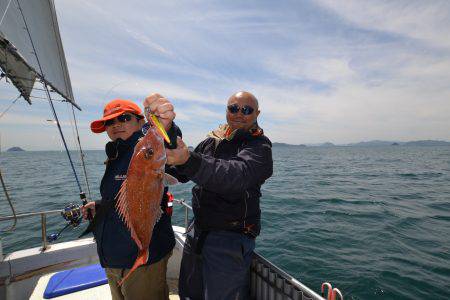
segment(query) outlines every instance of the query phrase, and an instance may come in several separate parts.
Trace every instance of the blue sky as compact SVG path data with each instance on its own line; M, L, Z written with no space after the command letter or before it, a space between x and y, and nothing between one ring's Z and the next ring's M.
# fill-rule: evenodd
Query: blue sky
M103 149L107 137L90 133L89 122L99 117L106 101L119 97L133 99L140 104L147 94L155 92L163 94L174 102L177 115L176 121L182 129L187 143L193 145L201 141L207 132L225 121L225 102L236 91L247 90L255 94L261 103L260 123L272 141L297 144L327 142L346 143L377 139L402 141L422 139L450 139L450 1L197 1L183 2L161 1L119 1L83 1L55 0L58 19L75 98L83 111L76 113L84 149ZM23 102L17 103L0 121L2 147L19 146L29 150L62 149L55 125L45 120L52 118L48 103L36 99L32 107ZM3 79L0 83L0 110L5 109L18 94ZM74 149L67 104L56 103L70 145Z

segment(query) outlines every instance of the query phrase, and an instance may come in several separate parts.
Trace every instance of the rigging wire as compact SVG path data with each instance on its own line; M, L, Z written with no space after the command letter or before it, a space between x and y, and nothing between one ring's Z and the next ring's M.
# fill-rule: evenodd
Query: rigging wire
M20 0L16 0L17 4L22 16L25 26L27 32L37 61L45 90L51 109L63 143L73 172L75 178L77 183L80 195L85 193L83 192L71 157L67 145L57 114L55 108L53 104L46 80L45 80L42 67L34 45L33 39L31 37L30 31L21 7L19 1Z
M49 100L48 98L44 97L34 96L30 95L29 97L34 99L43 100ZM70 102L64 99L50 99L51 101L64 102Z
M10 197L8 193L7 188L2 176L1 169L0 170L0 179L2 186L3 190L9 205L12 211L14 218L14 223L8 229L0 231L3 232L7 232L12 231L15 229L17 221L17 218L16 213L11 201Z
M0 21L0 27L5 17L10 5L12 1L13 0L9 0L8 4L7 5L3 15Z
M75 111L72 105L70 105L72 112L74 126L72 126L72 130L74 127L75 131L74 137L76 137L76 143L78 146L80 155L80 159L81 161L87 189L88 193L89 199L93 199L91 198L91 194L90 187L87 174L85 161L84 159L85 155L82 149L81 144L76 118L75 113Z
M20 95L16 97L14 101L13 99L13 101L0 115L0 120L4 115L17 101L21 96L21 94L18 94Z

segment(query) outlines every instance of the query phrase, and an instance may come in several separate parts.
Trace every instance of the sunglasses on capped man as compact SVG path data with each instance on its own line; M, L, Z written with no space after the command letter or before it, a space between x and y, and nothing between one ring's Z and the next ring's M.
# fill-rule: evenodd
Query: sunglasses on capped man
M245 105L241 107L240 106L236 104L233 104L226 107L231 114L235 114L239 112L240 110L243 115L250 115L254 112L254 108L250 106L246 105Z
M110 126L116 123L116 120L121 123L125 123L131 121L132 117L135 116L138 120L141 119L142 119L142 117L137 115L131 114L124 114L120 115L115 118L107 120L104 122L104 126Z

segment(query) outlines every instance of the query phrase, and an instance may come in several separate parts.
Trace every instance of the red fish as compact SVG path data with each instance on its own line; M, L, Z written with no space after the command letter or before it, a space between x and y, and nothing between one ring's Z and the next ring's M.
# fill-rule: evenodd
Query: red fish
M132 237L139 249L137 258L132 268L122 280L119 284L120 286L130 275L130 274L140 266L148 262L149 254L149 245L155 223L158 221L162 213L160 205L164 188L163 182L166 157L163 138L157 132L155 127L151 126L145 135L136 145L134 151L127 173L127 178L123 183L117 197L116 209L124 222L130 231Z

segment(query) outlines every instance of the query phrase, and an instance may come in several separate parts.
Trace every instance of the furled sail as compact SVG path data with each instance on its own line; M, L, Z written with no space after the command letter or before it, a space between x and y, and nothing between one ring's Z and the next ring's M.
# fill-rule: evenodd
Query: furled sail
M6 75L10 79L26 100L30 102L30 94L36 78L42 80L65 99L78 107L75 103L59 31L55 9L53 0L0 0L0 66Z

